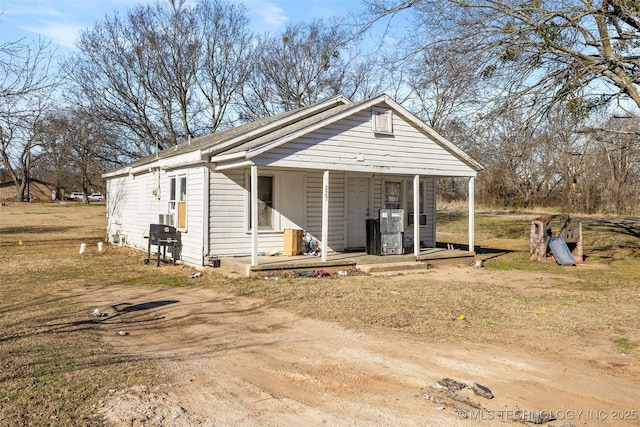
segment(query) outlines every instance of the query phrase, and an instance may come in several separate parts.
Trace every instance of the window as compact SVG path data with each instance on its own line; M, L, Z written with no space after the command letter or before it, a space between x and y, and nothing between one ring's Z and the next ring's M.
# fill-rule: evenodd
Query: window
M385 194L384 199L384 205L385 209L398 209L402 208L402 185L401 181L385 181L384 186L384 190Z
M180 176L175 176L170 178L169 212L173 214L175 220L174 221L176 228L181 229L186 229L186 221L187 217L186 213L187 205L187 178L185 174Z
M393 117L391 109L372 107L372 124L373 132L379 134L393 135Z
M274 176L258 176L258 230L273 230L274 228L273 210L274 206ZM249 228L251 228L251 201L252 199L250 190L252 186L249 186Z
M407 215L406 215L408 223L406 224L409 226L413 226L414 222L414 206L413 185L413 181L411 180L406 181L407 207ZM422 181L420 181L419 186L419 218L421 226L426 225L426 215L424 211L424 186Z
M383 197L385 209L405 209L406 226L413 226L414 222L413 179L403 179L398 181L384 181L383 188L384 193ZM422 227L427 225L427 217L425 211L425 181L420 180L419 187L419 223Z

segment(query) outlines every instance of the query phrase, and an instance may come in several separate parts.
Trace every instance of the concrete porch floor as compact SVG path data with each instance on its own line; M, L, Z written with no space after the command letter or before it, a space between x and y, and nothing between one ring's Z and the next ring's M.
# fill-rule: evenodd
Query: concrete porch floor
M321 269L331 273L341 270L357 269L367 273L408 270L426 269L427 264L439 265L444 264L468 264L474 261L475 253L463 250L451 250L440 248L423 248L417 258L414 254L392 255L379 256L375 255L370 255L365 252L350 252L328 253L326 263L319 257L308 255L286 256L282 255L266 256L259 256L257 265L251 266L251 257L220 257L221 267L228 268L246 276L259 275L298 270L308 270Z

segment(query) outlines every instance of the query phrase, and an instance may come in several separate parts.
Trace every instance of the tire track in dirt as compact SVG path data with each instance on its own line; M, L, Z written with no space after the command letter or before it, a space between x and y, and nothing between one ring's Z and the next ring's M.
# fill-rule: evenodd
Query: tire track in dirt
M564 360L558 354L538 352L516 345L495 346L472 344L425 343L353 332L330 323L303 318L286 311L267 307L259 300L220 294L203 288L146 289L142 288L110 287L88 289L77 298L89 308L98 307L108 315L100 325L100 332L116 351L152 361L161 373L162 383L129 390L118 391L102 403L101 412L110 414L113 425L131 425L133 408L126 402L137 402L158 417L172 417L171 425L179 426L204 425L226 426L349 425L416 425L479 426L514 425L508 417L515 409L571 411L637 409L639 378L610 376L595 368L585 360ZM474 381L489 387L496 397L491 400L481 399L466 389L459 393L480 405L480 409L466 408L475 419L471 422L460 418L455 408L464 404L448 402L438 405L426 399L425 395L436 393L431 386L446 376L470 384ZM123 303L152 308L115 316L108 309ZM581 419L580 425L638 425L638 421L617 422ZM153 301L177 301L171 304L153 306ZM116 333L125 326L129 335L121 336Z

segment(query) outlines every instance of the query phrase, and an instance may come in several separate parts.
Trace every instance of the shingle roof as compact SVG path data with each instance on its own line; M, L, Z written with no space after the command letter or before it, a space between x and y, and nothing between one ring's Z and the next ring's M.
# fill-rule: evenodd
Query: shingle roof
M145 165L159 159L167 158L186 153L199 150L204 150L215 153L217 147L226 152L236 152L235 146L249 143L256 140L263 140L270 135L281 135L280 121L285 128L296 129L303 127L299 123L309 123L316 116L326 117L333 105L345 106L350 104L349 100L340 95L321 102L261 119L219 132L195 138L160 151L156 154L149 155L124 166L127 168ZM238 139L235 144L228 146L227 142ZM242 135L247 135L248 140L241 139ZM314 113L315 109L319 109L319 113ZM294 120L297 116L300 120ZM259 132L262 128L263 132Z
M477 170L482 170L482 165L426 125L386 95L382 95L357 103L353 103L341 95L309 106L268 117L220 132L196 138L162 151L157 155L151 155L109 173L108 175L129 171L133 168L147 165L158 159L168 158L182 154L198 151L204 160L208 156L240 153L257 149L263 146L267 150L272 142L279 144L286 140L287 136L313 129L315 125L320 125L338 117L350 114L375 105L386 104L403 115L410 122L452 154Z
M251 149L281 138L300 130L322 121L350 108L352 105L341 105L289 124L259 137L247 141L230 149L225 151L225 153L230 153L239 152Z

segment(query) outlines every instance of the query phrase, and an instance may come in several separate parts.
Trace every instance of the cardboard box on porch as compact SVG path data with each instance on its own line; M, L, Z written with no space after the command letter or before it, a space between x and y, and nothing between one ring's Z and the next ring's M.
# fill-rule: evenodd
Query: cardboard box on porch
M303 235L304 231L300 229L284 229L284 255L288 256L292 256L300 254L302 250Z

